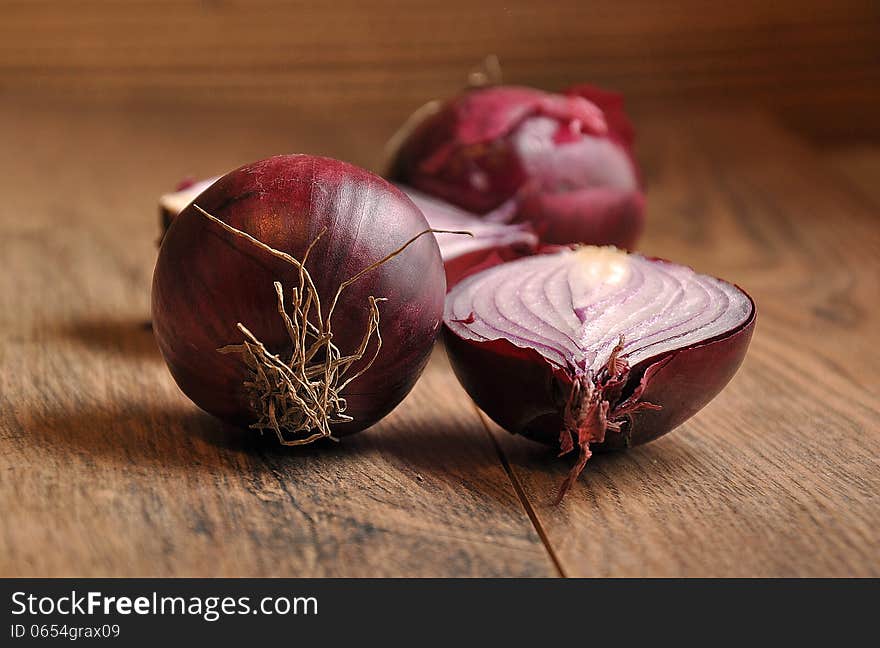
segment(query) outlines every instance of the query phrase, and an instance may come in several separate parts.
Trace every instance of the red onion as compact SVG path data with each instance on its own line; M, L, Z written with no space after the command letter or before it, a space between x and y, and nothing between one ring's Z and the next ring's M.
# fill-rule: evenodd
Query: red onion
M632 249L643 227L643 199L631 150L632 130L623 111L620 96L586 86L577 86L559 95L522 87L497 86L471 90L459 95L422 120L401 143L390 173L395 179L477 214L489 213L511 199L517 201L511 217L516 222L529 222L543 242L559 244L576 243L610 244Z
M283 444L296 445L324 437L354 433L378 421L402 400L423 370L439 328L446 285L439 250L421 213L403 193L376 175L338 160L302 155L277 156L239 168L214 182L174 219L162 242L153 280L152 317L158 345L178 385L198 406L226 421L275 432Z
M505 224L515 207L510 201L482 219L472 214L409 187L399 186L422 212L430 228L437 230L449 230L468 231L472 236L463 236L453 233L437 233L436 237L446 272L447 288L451 287L464 277L482 269L535 252L540 242L528 224ZM199 182L185 181L173 192L161 196L159 202L160 216L163 229L167 229L174 217L182 211L218 178L212 178Z
M730 380L744 357L755 323L755 307L748 295L736 286L669 262L626 253L613 247L586 247L530 257L491 268L464 280L448 294L444 317L447 347L454 371L471 397L500 427L546 443L560 443L562 455L579 448L580 457L560 491L560 500L582 470L593 450L623 448L651 441L676 427L709 402Z

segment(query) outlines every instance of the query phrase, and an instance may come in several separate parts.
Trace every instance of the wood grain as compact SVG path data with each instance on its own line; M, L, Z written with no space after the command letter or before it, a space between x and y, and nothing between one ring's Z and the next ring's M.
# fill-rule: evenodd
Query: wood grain
M849 144L832 148L823 152L822 156L830 165L837 172L874 206L880 208L880 144L870 140L856 144Z
M186 174L209 175L278 151L314 151L376 166L382 142L394 125L395 111L335 114L286 109L188 108L127 103L59 108L44 100L0 104L0 257L5 261L0 287L0 576L41 576L610 575L877 575L880 562L880 474L877 461L880 358L873 340L879 325L877 210L801 142L760 113L670 110L642 118L640 153L649 186L649 224L643 248L738 282L755 296L760 312L752 349L730 387L690 422L657 443L623 454L596 457L561 508L548 505L568 466L547 449L488 427L451 375L440 348L413 394L382 424L343 443L295 452L220 424L197 410L174 386L145 327L156 231L155 198Z
M69 103L72 99L173 97L180 103L284 104L310 109L353 111L384 107L402 115L432 97L445 96L459 88L467 70L490 52L500 56L508 81L554 88L585 80L622 90L635 106L680 99L726 104L745 100L788 112L819 133L850 133L856 128L878 132L874 115L880 106L880 9L875 1L751 0L723 4L706 0L680 0L674 4L639 0L558 0L548 3L519 0L372 1L340 0L330 3L270 0L136 0L110 3L97 0L0 0L0 94L51 93Z
M146 327L151 269L155 257L156 193L180 172L171 158L183 157L189 170L199 173L274 146L278 128L254 128L233 114L178 116L177 126L168 128L165 117L130 111L78 114L0 109L4 149L0 155L0 194L7 196L0 221L0 255L6 269L0 283L0 576L491 576L495 575L550 576L557 574L503 467L439 350L406 405L368 432L344 442L298 451L284 450L271 440L224 426L198 410L176 389ZM212 144L204 129L221 134L224 144Z
M643 127L643 149L649 184L650 223L642 248L736 282L750 292L758 305L757 329L743 367L726 390L693 419L665 438L627 453L595 457L562 507L551 506L552 495L568 470L545 452L490 425L565 575L741 576L876 575L880 572L880 466L877 449L880 438L880 353L873 339L880 327L880 234L876 209L867 209L805 146L759 114L667 115L660 128Z

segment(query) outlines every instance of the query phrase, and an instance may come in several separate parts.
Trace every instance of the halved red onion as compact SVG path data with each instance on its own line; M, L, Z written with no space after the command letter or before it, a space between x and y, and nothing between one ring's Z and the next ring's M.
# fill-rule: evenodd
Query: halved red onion
M409 187L398 185L422 212L432 229L469 232L471 236L448 233L436 234L446 273L448 290L465 277L488 267L534 253L540 244L538 238L529 224L507 224L517 207L512 201L504 204L489 214L480 217Z
M423 213L431 229L470 232L472 236L440 232L436 236L444 264L448 289L466 276L488 267L534 253L540 242L529 224L508 224L516 208L512 201L503 205L491 213L481 217L429 196L410 187L399 186ZM163 232L169 227L172 220L218 179L217 177L197 182L187 181L180 184L177 191L165 194L159 198L160 216Z
M448 294L444 314L447 346L454 371L472 399L498 424L509 431L547 443L559 442L563 455L579 447L580 458L560 490L559 499L567 492L594 450L622 448L651 441L679 425L705 405L725 386L742 362L755 322L755 305L749 296L736 286L670 262L627 253L612 247L585 247L530 257L491 268L465 279Z

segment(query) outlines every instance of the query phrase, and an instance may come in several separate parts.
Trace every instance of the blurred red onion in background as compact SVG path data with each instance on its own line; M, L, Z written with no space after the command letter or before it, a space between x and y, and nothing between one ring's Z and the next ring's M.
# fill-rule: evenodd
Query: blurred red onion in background
M510 222L528 222L543 242L557 244L579 243L610 244L631 250L642 232L644 200L632 151L633 132L619 95L580 84L558 95L524 87L496 86L465 91L423 119L400 144L391 166L391 178L477 214L490 213L512 199L517 207L510 212Z

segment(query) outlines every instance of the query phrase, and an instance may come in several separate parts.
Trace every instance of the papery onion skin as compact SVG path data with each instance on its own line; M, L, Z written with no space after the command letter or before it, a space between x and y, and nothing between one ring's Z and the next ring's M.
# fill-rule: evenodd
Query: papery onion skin
M398 186L421 210L432 229L469 233L470 237L464 237L460 234L438 233L437 238L446 273L448 291L464 278L489 267L536 253L540 245L539 239L528 224L506 224L515 207L512 203L503 205L484 220L473 214L405 186Z
M574 242L583 242L601 245L613 245L622 249L633 250L644 228L644 198L641 193L605 188L595 188L556 193L538 193L525 195L520 201L519 220L530 223L542 241L548 244L563 245Z
M500 86L471 90L456 97L416 126L400 147L391 168L392 178L475 213L487 213L513 197L521 202L513 222L529 222L546 244L587 243L633 249L644 227L644 201L632 149L633 130L623 110L621 96L581 84L557 95L523 87Z
M298 283L297 269L221 229L190 206L174 218L162 242L153 281L152 304L153 329L160 349L180 389L205 411L238 425L251 423L254 414L242 385L250 373L239 357L217 353L218 348L243 341L236 324L243 323L274 353L290 349L290 339L278 311L273 282L281 282L286 296ZM244 166L220 178L195 200L197 205L220 220L297 259L302 259L308 245L326 228L305 264L315 283L325 312L340 284L428 228L422 214L402 192L378 176L342 161L305 155L285 155ZM333 435L351 434L372 425L395 407L411 389L427 361L440 326L445 290L444 271L435 239L427 234L344 290L333 317L333 341L345 354L354 351L363 336L369 313L368 296L388 299L379 305L382 347L373 365L346 389L347 412L355 420L334 426Z
M560 432L565 428L564 405L573 384L573 377L569 372L550 363L534 349L517 346L503 338L483 341L464 339L445 324L444 341L453 370L470 397L497 424L508 431L553 446L559 446ZM741 364L747 350L755 325L755 303L749 298L751 312L744 322L724 334L642 360L631 367L620 400L610 403L612 409L635 391L644 382L639 401L660 407L634 411L618 433L609 431L602 443L591 444L589 449L598 451L628 448L652 441L679 426L708 403L726 386Z

